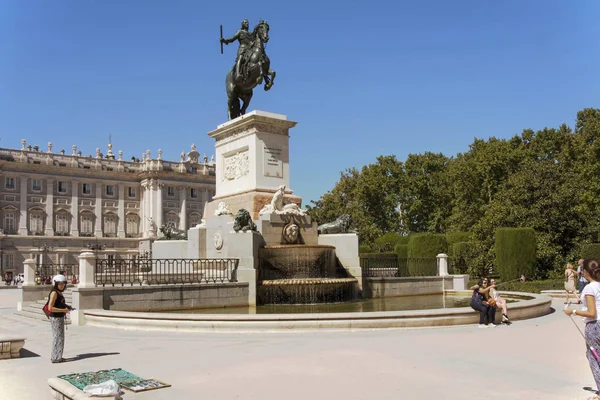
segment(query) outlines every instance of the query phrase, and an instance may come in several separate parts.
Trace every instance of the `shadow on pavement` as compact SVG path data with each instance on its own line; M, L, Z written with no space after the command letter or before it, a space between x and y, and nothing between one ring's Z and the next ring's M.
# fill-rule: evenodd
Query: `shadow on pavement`
M77 355L77 356L66 359L67 362L78 361L83 359L99 357L113 355L118 355L121 353L117 352L112 352L110 353L86 353Z
M25 358L40 357L40 355L24 348L21 348L20 351L20 358Z
M592 387L586 386L587 387L583 387L582 389L593 393L596 394L600 393L598 392L594 389Z

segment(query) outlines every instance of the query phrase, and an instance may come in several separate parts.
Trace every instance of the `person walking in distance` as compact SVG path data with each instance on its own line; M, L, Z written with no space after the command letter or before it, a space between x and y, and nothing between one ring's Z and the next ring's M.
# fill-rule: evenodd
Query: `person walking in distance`
M594 378L597 386L597 390L600 391L600 365L589 346L600 349L600 326L598 309L600 309L600 282L597 281L600 279L600 265L598 261L594 259L586 259L583 263L583 274L589 283L583 290L581 294L581 301L583 304L581 310L565 308L564 313L570 317L577 315L578 316L584 317L585 327L585 334L587 351L586 355ZM600 395L591 398L595 400L600 400Z
M575 284L575 280L576 274L573 269L573 265L569 263L566 267L565 274L565 281L564 285L566 293L566 299L564 304L569 304L569 294L572 294L576 299L577 295L575 293L576 289Z
M589 282L585 277L583 273L583 267L584 259L579 259L578 262L577 274L578 278L578 290L580 294L581 294L584 288Z
M49 319L51 324L53 340L52 340L51 363L61 363L66 360L62 357L64 348L65 332L65 317L73 307L67 306L63 293L66 288L67 282L67 278L63 275L57 275L52 279L53 287L49 295L48 306L50 313Z

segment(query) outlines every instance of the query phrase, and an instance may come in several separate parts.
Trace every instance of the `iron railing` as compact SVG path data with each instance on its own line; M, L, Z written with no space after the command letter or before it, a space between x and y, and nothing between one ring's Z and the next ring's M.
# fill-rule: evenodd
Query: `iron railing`
M122 286L129 285L157 285L203 283L214 283L237 282L237 271L239 259L141 259L134 260L120 259L116 260L104 259L96 259L96 267L94 277L94 283L98 285L118 285Z
M35 282L42 285L52 284L52 278L58 274L62 274L66 276L68 283L73 283L74 279L76 284L79 279L79 264L37 264L36 267L36 271Z
M437 258L398 258L383 255L385 256L376 256L360 257L360 263L363 277L409 277L432 276L438 276L438 271Z

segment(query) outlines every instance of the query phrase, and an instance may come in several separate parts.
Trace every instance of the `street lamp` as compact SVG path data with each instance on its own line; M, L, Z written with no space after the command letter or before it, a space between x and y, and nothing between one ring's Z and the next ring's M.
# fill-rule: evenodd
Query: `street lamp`
M104 243L98 243L98 239L96 238L94 243L88 243L85 247L93 251L96 255L97 251L101 251L105 249L106 248L106 244Z
M44 264L44 261L47 257L46 257L48 252L52 252L56 249L52 246L48 246L47 242L44 242L44 244L37 247L39 253L42 254L42 258L38 261L40 265ZM49 264L52 264L52 261L48 256Z

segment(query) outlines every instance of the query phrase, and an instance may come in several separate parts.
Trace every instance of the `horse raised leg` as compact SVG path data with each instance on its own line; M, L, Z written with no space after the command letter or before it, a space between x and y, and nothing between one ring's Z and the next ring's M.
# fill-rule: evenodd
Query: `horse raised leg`
M267 91L273 86L275 77L276 77L276 72L272 70L269 69L267 73L264 76L265 83L264 90Z

